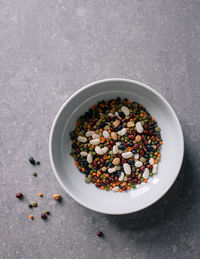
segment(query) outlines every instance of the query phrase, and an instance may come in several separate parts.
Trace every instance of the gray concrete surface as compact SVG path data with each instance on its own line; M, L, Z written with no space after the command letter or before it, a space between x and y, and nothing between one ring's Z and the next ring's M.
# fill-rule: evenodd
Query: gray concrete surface
M200 123L199 119L200 79L200 0L171 0L167 1L155 0L107 0L87 1L57 0L53 1L45 0L0 0L0 163L1 172L0 187L0 258L44 258L81 258L85 259L102 258L106 259L119 258L159 259L172 258L200 258L200 185L199 135ZM169 192L157 203L144 211L125 216L106 216L88 210L78 204L65 194L54 177L48 157L48 140L50 128L55 115L62 103L75 91L86 84L96 80L109 77L124 77L138 80L148 84L161 93L172 105L177 113L183 128L185 140L185 156L180 176ZM32 211L36 220L30 221L28 217L30 212L25 201L21 202L15 199L15 193L22 191L27 199L39 201L39 207ZM41 161L41 166L37 168L38 178L31 177L33 169L27 160L30 154ZM61 193L64 198L62 204L57 204L49 198L55 192ZM46 208L53 212L46 223L39 218L41 212ZM103 239L98 238L95 233L100 230L106 235ZM37 198L37 192L44 192L44 198Z

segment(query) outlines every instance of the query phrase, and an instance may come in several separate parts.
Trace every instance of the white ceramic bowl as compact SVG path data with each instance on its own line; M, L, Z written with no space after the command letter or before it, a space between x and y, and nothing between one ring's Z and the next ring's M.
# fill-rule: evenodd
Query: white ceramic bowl
M172 185L177 177L182 163L184 150L184 142L181 127L177 117L174 111L168 102L157 92L148 86L132 80L122 79L105 79L88 85L75 92L63 105L56 116L51 131L49 145L50 160L55 175L57 179L66 192L75 200L82 205L95 211L107 214L123 214L132 213L141 210L154 203L164 195ZM141 184L138 188L129 190L130 191L119 193L115 193L111 191L107 192L96 188L94 184L86 184L84 181L85 176L78 171L74 164L74 159L70 156L71 144L69 133L74 129L76 120L93 105L102 100L106 100L118 97L124 97L142 104L147 110L156 120L161 129L161 134L163 141L163 145L161 149L161 153L162 157L158 167L158 173L150 179L147 184Z

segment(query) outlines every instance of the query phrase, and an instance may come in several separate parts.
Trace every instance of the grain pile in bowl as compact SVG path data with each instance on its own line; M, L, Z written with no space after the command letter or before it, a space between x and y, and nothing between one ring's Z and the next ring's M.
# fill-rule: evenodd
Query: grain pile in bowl
M94 183L97 188L119 192L128 190L143 182L148 183L148 178L157 173L158 163L161 157L160 152L162 141L159 128L157 123L141 104L124 99L117 98L116 100L102 101L97 104L92 106L84 115L80 117L76 123L76 128L72 131L70 135L72 142L72 147L71 154L75 160L75 164L81 173L85 174L85 183Z

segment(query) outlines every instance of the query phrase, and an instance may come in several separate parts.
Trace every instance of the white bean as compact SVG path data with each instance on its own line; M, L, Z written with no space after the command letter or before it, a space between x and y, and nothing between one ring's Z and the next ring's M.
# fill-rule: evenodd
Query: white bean
M108 147L103 147L102 150L104 154L108 152Z
M104 138L106 138L106 139L110 137L110 135L108 131L104 130L103 133Z
M113 188L112 191L114 192L118 192L119 191L119 187L117 186Z
M99 139L101 137L97 134L93 134L92 137L94 139Z
M152 173L154 174L158 173L157 172L158 165L156 164L153 165Z
M89 137L93 135L94 134L96 133L93 131L88 131L87 133L86 131L86 135L85 133L86 137Z
M144 179L148 179L149 177L149 170L150 169L146 168L145 169L142 176Z
M119 146L115 145L113 147L113 154L117 154L118 152L118 147Z
M109 168L108 171L110 173L116 172L116 168L114 166L113 168Z
M79 153L81 154L79 155L83 156L87 156L89 154L87 152L83 151Z
M121 145L121 142L116 142L116 145L119 146Z
M104 154L102 150L99 146L96 146L95 148L95 152L99 155L103 155Z
M130 113L129 109L126 107L126 106L122 106L121 111L122 109L122 111L127 117Z
M79 142L83 143L87 142L87 138L85 137L79 136L78 139Z
M135 160L138 160L139 158L139 154L135 154L134 156Z
M108 115L109 117L113 117L115 116L111 113L109 113Z
M127 131L126 128L121 129L123 130L118 131L118 135L122 136L126 134Z
M87 156L87 162L91 164L93 162L93 158L90 152Z
M142 125L141 122L137 122L136 125L136 129L138 133L142 133L143 131L144 130Z
M139 168L140 167L144 164L140 161L136 161L135 164L135 166Z
M133 153L129 151L129 152L122 153L122 157L126 159L131 158L133 155Z
M92 139L94 140L90 140L90 144L93 145L98 145L100 143L100 139Z
M123 181L124 177L124 172L121 172L119 179L118 177L119 181Z
M126 175L130 175L131 173L131 168L129 164L128 163L124 163L123 165L124 173L125 171Z
M154 165L154 159L152 158L149 159L149 164Z

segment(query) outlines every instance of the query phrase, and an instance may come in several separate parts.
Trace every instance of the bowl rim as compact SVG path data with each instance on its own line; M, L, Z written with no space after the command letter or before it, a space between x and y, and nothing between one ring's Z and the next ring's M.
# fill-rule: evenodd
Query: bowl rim
M142 210L152 205L162 198L168 191L173 185L177 178L181 169L182 164L184 155L184 138L180 122L174 110L167 100L158 92L146 84L140 82L136 80L123 78L106 78L104 79L98 80L88 84L82 87L73 93L63 104L58 111L53 122L50 132L49 141L49 156L54 175L55 175L57 180L62 187L68 195L74 199L77 202L83 206L89 209L103 214L114 215L122 215L134 213L138 211ZM98 84L102 84L108 82L126 82L139 85L140 86L148 90L154 94L164 102L168 108L172 113L176 121L178 129L180 136L181 158L178 170L177 170L176 174L172 183L164 189L160 196L142 208L135 209L133 212L133 209L120 212L121 213L109 212L105 211L94 207L89 205L85 202L75 196L69 191L60 178L58 173L55 167L53 158L52 143L54 131L58 120L60 115L68 103L77 95L85 90Z

